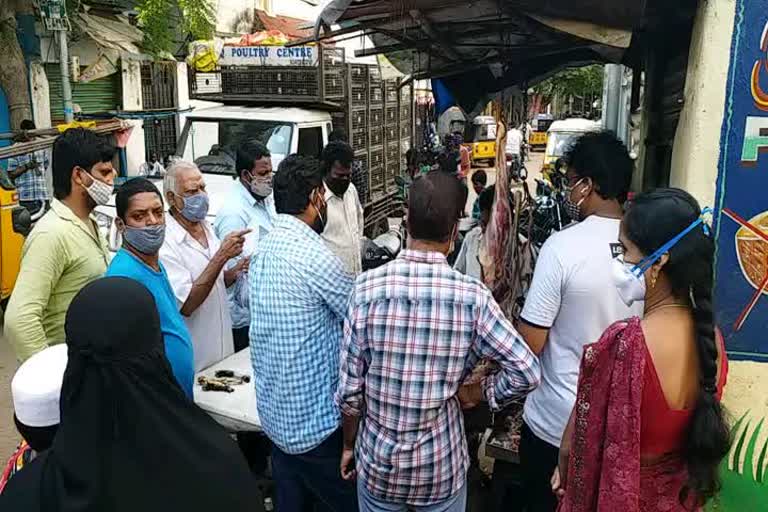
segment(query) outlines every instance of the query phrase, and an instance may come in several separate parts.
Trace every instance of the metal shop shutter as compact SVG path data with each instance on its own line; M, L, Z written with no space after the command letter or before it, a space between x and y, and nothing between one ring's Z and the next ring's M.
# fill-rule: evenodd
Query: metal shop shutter
M95 113L119 109L121 102L120 73L113 74L87 83L71 82L73 102L78 105L83 113ZM51 117L55 122L64 120L61 76L59 64L46 64L45 69L49 84Z

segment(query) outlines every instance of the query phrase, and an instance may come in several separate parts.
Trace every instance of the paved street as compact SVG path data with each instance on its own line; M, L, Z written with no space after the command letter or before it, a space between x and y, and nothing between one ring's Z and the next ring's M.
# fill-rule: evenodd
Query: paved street
M535 179L541 176L541 169L543 162L544 152L533 152L529 154L529 159L524 163L528 172L528 177L527 181L531 194L535 194L535 190L536 186ZM480 169L485 170L488 175L488 185L495 183L496 174L495 169L490 169L482 166L472 169L472 173ZM469 198L466 209L467 214L471 214L472 205L477 197L468 180L469 192Z

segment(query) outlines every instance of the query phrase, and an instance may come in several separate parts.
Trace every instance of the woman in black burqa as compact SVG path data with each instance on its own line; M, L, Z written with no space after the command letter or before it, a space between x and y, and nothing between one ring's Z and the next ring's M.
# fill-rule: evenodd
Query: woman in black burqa
M220 510L230 512L252 510L256 502L253 480L238 448L223 429L187 398L176 382L165 356L158 315L153 296L140 284L127 278L103 278L88 285L75 297L67 313L65 326L69 356L61 394L61 423L52 447L10 481L0 499L0 509L4 512L147 512L177 510L187 512Z

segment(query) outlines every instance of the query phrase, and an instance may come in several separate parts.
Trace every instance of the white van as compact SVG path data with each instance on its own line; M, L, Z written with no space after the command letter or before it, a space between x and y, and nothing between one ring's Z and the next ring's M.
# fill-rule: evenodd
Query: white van
M265 144L271 153L274 169L289 154L297 153L307 156L319 157L322 148L326 145L332 126L330 113L324 111L295 108L261 107L222 105L193 111L185 116L185 123L177 147L177 158L195 162L204 174L210 201L208 219L212 224L216 215L226 198L236 178L235 160L236 148L245 141L254 139ZM122 244L114 222L116 216L114 195L108 205L97 208L95 213L100 230L107 236L111 251L117 251ZM163 193L162 177L150 177L157 187Z

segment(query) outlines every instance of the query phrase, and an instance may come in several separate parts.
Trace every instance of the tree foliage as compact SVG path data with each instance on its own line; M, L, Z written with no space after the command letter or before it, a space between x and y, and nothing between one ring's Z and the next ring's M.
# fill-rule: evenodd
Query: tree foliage
M180 15L181 23L181 28L185 34L189 34L196 39L209 39L213 37L215 26L215 9L211 0L140 0L137 6L138 19L145 36L145 49L155 54L173 51L174 37L177 29L173 24L172 20Z
M543 96L547 103L555 96L559 96L567 99L571 96L578 97L583 97L587 95L591 97L596 97L602 95L603 83L603 65L593 65L589 66L576 68L568 68L540 83L534 87L534 92Z

